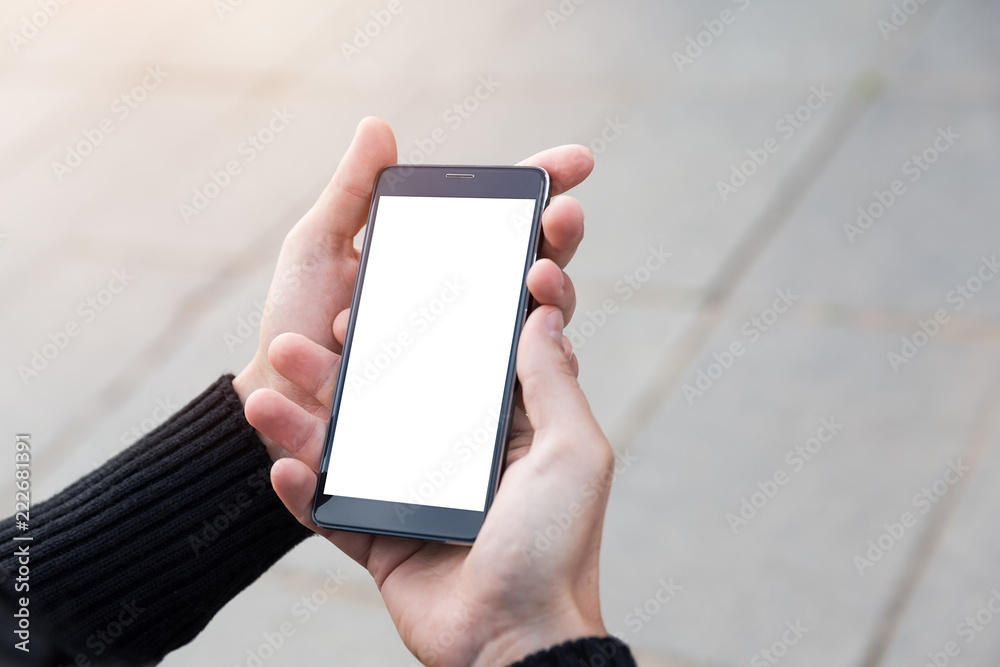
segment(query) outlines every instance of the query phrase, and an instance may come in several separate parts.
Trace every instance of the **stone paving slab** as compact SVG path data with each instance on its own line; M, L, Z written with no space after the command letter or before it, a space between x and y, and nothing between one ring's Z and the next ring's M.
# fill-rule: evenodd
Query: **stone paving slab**
M814 297L849 305L925 315L942 308L962 317L996 319L998 301L989 295L994 286L988 282L981 296L970 291L980 286L977 275L985 257L989 260L983 275L994 276L993 257L999 250L991 234L994 219L986 212L998 210L1000 203L996 189L982 186L1000 176L996 102L981 102L942 94L939 100L914 100L909 90L890 86L883 101L871 111L850 141L840 149L828 168L827 177L811 191L800 206L801 225L790 226L761 258L756 271L771 285L802 275L801 289ZM949 291L972 280L968 294L957 293L949 299Z
M950 460L961 455L961 435L976 415L977 397L993 378L988 362L997 360L997 347L941 346L925 351L927 362L898 377L881 360L887 337L804 326L791 320L779 323L743 356L692 406L675 390L659 415L631 450L636 463L617 477L607 525L602 593L609 627L617 627L638 646L708 663L744 664L779 637L784 622L801 619L811 632L782 664L856 665L902 571L914 553L915 533L908 534L883 560L860 576L853 559L892 522L911 507L911 496L942 475ZM660 581L671 578L683 589L646 624L630 623L630 611L655 595ZM730 322L706 344L695 365L705 370L733 340L742 340L738 322ZM825 447L808 440L819 436L823 418L845 426ZM807 462L794 448L809 446L820 450ZM742 498L761 507L744 507ZM683 380L694 383L694 371Z
M653 378L656 366L654 362L662 357L678 336L692 321L692 313L681 310L669 312L647 307L618 303L622 295L610 296L593 304L587 301L580 302L575 320L568 331L580 364L580 382L600 424L606 432L613 433L622 428L630 404Z

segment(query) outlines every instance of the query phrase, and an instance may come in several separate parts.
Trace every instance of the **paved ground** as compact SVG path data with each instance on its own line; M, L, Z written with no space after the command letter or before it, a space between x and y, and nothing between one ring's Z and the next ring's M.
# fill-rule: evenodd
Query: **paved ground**
M759 665L765 648L782 665L916 666L951 647L950 665L992 665L1000 659L1000 629L987 605L1000 587L996 514L1000 468L1000 281L992 281L1000 195L1000 5L988 0L804 3L787 0L456 3L401 1L402 11L356 54L343 49L387 3L262 2L227 0L140 4L106 0L66 4L37 31L21 22L39 11L35 0L10 0L0 12L5 44L0 49L0 270L4 318L0 402L4 432L31 431L36 449L36 492L45 497L124 446L130 429L152 426L160 404L182 404L223 371L236 371L250 358L252 343L225 344L264 292L281 237L326 182L362 115L380 114L394 126L405 162L437 126L448 134L429 161L509 163L548 145L580 141L598 152L597 172L577 193L588 211L588 240L571 267L581 298L574 329L584 383L601 422L628 464L615 481L603 552L603 601L606 624L634 646L644 665ZM224 611L195 643L167 658L166 665L244 665L273 630L338 567L351 578L265 665L411 665L366 574L317 539L294 551ZM229 159L244 160L238 144L267 123L276 108L295 118L197 217L186 222L178 210ZM82 331L38 376L23 381L16 369L71 321ZM87 316L76 307L123 267L136 278L101 311ZM442 115L473 92L480 77L492 77L501 85L455 128ZM652 246L673 257L630 294L614 286L642 266ZM100 144L66 166L66 146L96 136ZM664 606L655 597L671 578L682 590ZM121 101L147 74L159 71L126 107Z

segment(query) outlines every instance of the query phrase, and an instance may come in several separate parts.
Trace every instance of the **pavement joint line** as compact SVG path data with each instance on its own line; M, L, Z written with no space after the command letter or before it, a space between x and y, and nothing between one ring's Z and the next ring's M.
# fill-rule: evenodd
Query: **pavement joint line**
M105 420L110 411L122 405L135 394L135 387L142 385L159 370L172 362L173 356L192 336L201 320L199 315L223 303L230 294L238 290L240 282L232 277L246 274L248 265L266 266L274 264L277 251L290 228L286 220L295 219L307 210L315 198L314 189L309 189L308 193L282 214L276 217L277 222L267 227L245 251L237 255L202 288L191 291L180 303L171 320L151 342L131 358L120 374L114 377L100 390L89 394L79 393L80 398L88 396L85 403L82 399L73 416L52 435L47 446L38 456L34 464L40 476L54 474L57 466L69 458L72 452L93 430L95 426Z
M882 665L915 594L929 569L943 541L943 537L969 488L977 476L981 465L994 441L1000 419L1000 379L997 379L986 391L974 418L961 458L969 462L972 473L958 482L949 494L938 502L929 515L929 521L914 548L914 555L904 570L899 583L887 604L859 667L878 667Z
M663 308L673 311L690 311L701 302L703 291L697 288L672 285L648 285L639 290L635 291L629 300L618 304L623 308L635 306L642 308ZM612 291L606 289L608 284L606 281L582 281L572 280L579 296L582 292L593 296L586 301L578 300L578 308L589 305L598 305L607 300L619 301ZM568 270L572 277L573 270L571 265Z
M681 382L684 372L696 362L697 356L717 330L724 312L732 300L740 283L788 221L806 194L818 181L825 168L844 145L866 115L885 92L890 73L896 71L934 12L928 9L914 18L919 24L911 23L906 33L877 48L868 66L862 68L847 87L847 92L833 110L833 116L797 163L792 165L770 199L742 239L720 265L720 269L709 283L698 309L707 312L698 314L686 332L679 337L678 342L663 359L645 388L639 393L610 439L618 447L633 447L658 413L664 401Z
M798 322L829 329L846 329L874 334L911 335L918 326L920 320L933 318L933 312L921 312L855 305L830 301L811 301L804 299L789 316L789 322ZM951 313L948 323L942 326L934 341L983 341L1000 340L1000 321L986 318L961 316ZM753 315L752 310L737 313L738 317Z
M846 329L868 333L912 334L921 319L934 318L933 311L905 310L876 306L861 305L825 299L810 300L803 298L802 302L788 317L788 321L802 323L826 329ZM679 316L695 314L705 292L697 289L670 285L661 285L638 292L626 303L621 304L622 310L639 311L657 309L661 314ZM952 313L948 323L936 337L937 340L982 341L988 342L1000 338L1000 320L988 316L960 315ZM738 319L757 314L751 307L740 310L732 309L730 313ZM601 297L577 304L577 313L586 308L601 303ZM575 283L579 293L592 286Z
M385 606L382 598L367 572L363 572L360 577L357 573L349 572L347 580L338 589L336 598L339 603L346 606L356 605L368 610L373 609L385 611ZM327 573L315 573L302 569L286 569L279 571L269 571L266 575L270 583L293 596L301 596L322 587L329 577ZM335 571L344 569L334 565L330 569Z

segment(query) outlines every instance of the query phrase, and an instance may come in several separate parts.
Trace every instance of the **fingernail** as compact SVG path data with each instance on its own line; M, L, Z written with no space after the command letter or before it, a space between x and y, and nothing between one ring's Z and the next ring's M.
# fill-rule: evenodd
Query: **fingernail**
M549 334L557 343L562 344L562 334L564 323L562 312L558 309L555 309L547 315L545 321L547 330Z

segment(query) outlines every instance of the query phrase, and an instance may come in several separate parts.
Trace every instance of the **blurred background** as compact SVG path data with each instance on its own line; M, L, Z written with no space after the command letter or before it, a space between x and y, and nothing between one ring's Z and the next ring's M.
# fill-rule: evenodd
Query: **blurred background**
M988 603L999 594L1000 356L1000 234L1000 5L989 0L797 2L790 0L551 0L490 3L369 0L359 2L208 0L163 2L7 0L0 11L0 266L3 327L0 404L4 432L33 434L35 500L49 496L153 428L224 372L238 372L253 354L260 309L283 235L318 196L364 115L383 116L396 131L401 162L508 164L562 142L588 144L598 157L594 175L574 192L587 212L587 239L570 268L580 299L572 327L584 388L619 457L601 557L605 623L649 666L850 665L995 664L1000 658L1000 625ZM367 574L318 538L301 545L226 608L197 640L164 661L174 665L411 665L414 661L400 642ZM304 620L292 611L339 568L348 579ZM266 637L290 620L296 632L279 650L266 650ZM240 171L228 180L217 175L232 160ZM0 491L12 497L13 475L3 476Z

